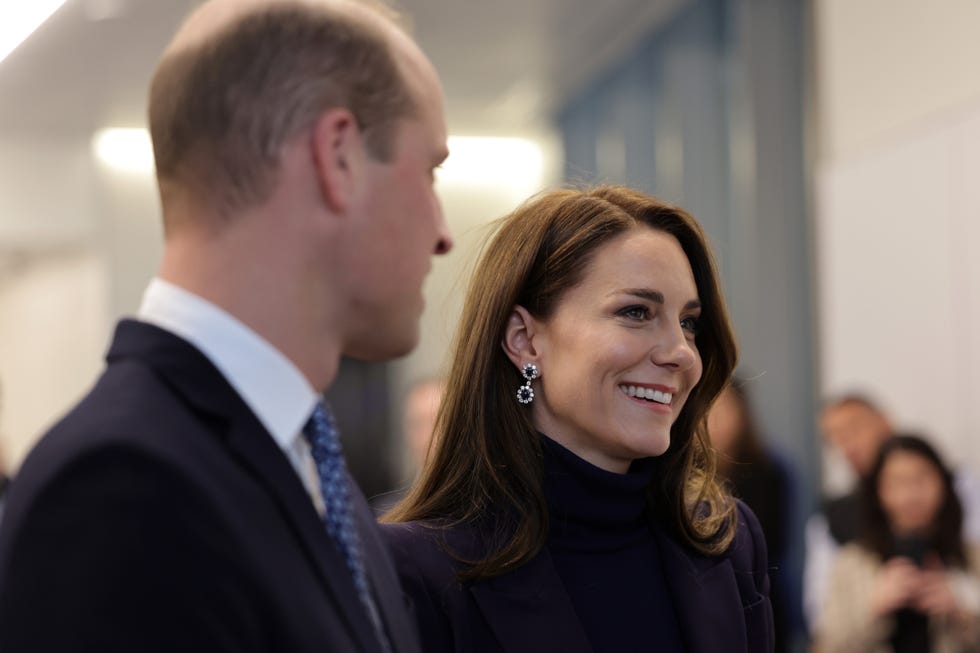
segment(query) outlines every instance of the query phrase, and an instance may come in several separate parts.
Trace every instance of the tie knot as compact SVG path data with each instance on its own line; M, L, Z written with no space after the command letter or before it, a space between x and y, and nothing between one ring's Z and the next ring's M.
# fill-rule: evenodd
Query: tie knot
M316 405L309 419L303 429L303 433L314 452L314 459L325 453L334 456L339 456L341 452L339 438L331 411L324 401L320 400Z

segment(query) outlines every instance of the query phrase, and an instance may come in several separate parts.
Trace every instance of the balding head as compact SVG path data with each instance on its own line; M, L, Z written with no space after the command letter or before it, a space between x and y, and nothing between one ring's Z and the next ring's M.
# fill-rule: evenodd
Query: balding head
M826 403L820 417L820 429L825 440L842 453L852 468L859 476L864 477L870 472L880 447L892 434L892 426L883 412L867 398L859 395L846 395Z
M392 20L396 15L383 5L377 4L368 5L354 0L211 0L202 4L188 15L165 50L163 56L165 56L206 43L223 29L250 15L279 7L305 8L311 11L329 11L348 16L351 20L361 20L383 30L393 30Z
M149 120L165 217L168 221L168 206L175 198L190 199L226 216L264 201L276 185L281 148L313 125L323 112L333 108L349 109L363 135L370 155L380 160L389 160L397 121L415 114L418 99L409 72L427 74L427 61L404 33L379 9L347 0L211 0L191 14L164 53L150 87Z

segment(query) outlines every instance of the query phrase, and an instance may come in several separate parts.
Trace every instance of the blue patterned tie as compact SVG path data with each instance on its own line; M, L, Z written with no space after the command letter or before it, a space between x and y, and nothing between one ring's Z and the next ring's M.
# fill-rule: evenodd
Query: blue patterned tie
M344 557L360 599L373 625L383 650L387 652L391 650L375 603L369 587L362 552L351 503L347 472L339 437L330 410L323 401L319 401L302 432L311 446L311 452L317 468L325 510L325 524L327 532Z

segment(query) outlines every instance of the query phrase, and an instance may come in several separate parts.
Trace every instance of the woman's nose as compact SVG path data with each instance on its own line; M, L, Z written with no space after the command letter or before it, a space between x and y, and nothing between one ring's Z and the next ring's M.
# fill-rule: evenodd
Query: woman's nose
M690 368L697 362L697 356L693 340L689 339L686 331L678 325L667 333L661 334L659 341L653 348L651 352L651 359L655 365L673 367L682 371Z

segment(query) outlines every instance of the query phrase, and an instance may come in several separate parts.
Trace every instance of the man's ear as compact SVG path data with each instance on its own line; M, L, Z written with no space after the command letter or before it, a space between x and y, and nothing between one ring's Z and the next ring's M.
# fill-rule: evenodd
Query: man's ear
M312 155L317 178L325 202L333 212L345 212L353 202L364 165L366 154L362 135L354 115L347 109L338 108L325 111L315 123L312 135Z
M540 353L536 345L536 338L540 330L540 324L523 306L516 305L508 319L501 345L508 357L519 371L525 363L535 363L539 361Z

